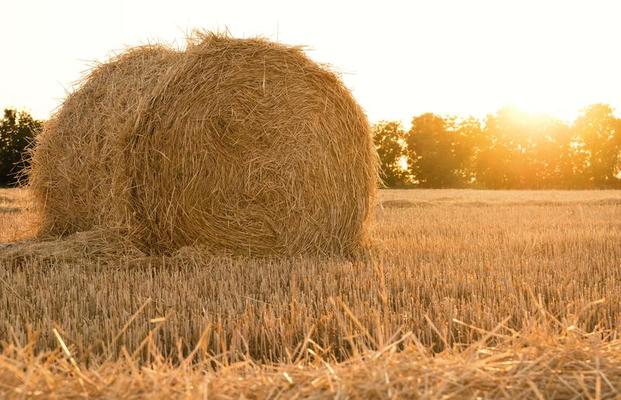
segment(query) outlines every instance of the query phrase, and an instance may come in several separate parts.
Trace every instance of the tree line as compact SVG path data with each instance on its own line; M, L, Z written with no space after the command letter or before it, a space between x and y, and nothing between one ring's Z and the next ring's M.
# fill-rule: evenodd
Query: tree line
M504 108L493 114L488 115L483 121L473 118L444 117L429 112L412 118L411 128L406 131L397 121L384 121L373 125L374 142L378 152L384 185L390 187L459 188L465 187L497 189L545 189L554 188L575 189L598 188L621 188L621 119L615 117L613 108L605 104L597 104L587 107L571 124L549 116L528 114L512 108Z

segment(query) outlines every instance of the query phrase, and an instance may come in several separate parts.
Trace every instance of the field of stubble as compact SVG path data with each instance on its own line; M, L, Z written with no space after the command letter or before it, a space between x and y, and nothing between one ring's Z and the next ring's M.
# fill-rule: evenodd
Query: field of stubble
M0 397L109 397L318 398L457 398L478 396L485 398L613 398L621 395L621 213L621 191L560 191L382 190L372 230L372 246L369 256L361 260L254 260L210 256L199 249L185 248L168 257L149 257L102 232L80 233L60 241L36 242L29 240L36 231L36 214L29 208L26 190L0 190L0 254Z

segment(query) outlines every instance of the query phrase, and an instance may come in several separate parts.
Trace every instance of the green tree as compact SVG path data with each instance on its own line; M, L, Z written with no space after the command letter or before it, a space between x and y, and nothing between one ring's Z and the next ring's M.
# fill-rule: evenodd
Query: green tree
M27 150L33 141L35 136L41 129L42 125L41 121L35 120L31 115L26 112L18 112L13 109L5 109L3 118L0 121L0 185L5 186L12 186L17 185L20 173L28 164Z
M474 184L476 179L476 160L479 153L480 144L483 140L483 133L480 121L473 117L470 117L458 122L454 121L455 139L453 144L455 156L461 166L461 170L457 170L457 174L462 182L469 185Z
M382 180L385 186L390 187L401 186L407 183L407 172L402 168L401 159L405 155L403 147L405 134L399 122L393 121L381 121L373 126L373 132L374 142L378 153Z
M503 108L496 113L487 116L482 138L478 144L476 167L476 181L481 187L496 188L541 188L559 186L559 177L561 173L562 164L565 160L561 155L570 151L571 137L566 133L570 130L567 125L549 116L528 114L513 108Z
M526 153L530 147L530 139L532 135L523 124L524 115L512 108L504 108L493 114L488 115L485 122L485 127L483 131L483 139L480 144L481 148L477 162L477 181L481 186L489 188L511 188L523 186L523 177L527 172L527 164Z
M586 163L585 153L582 149L571 127L564 122L554 119L549 119L541 131L530 156L537 168L537 187L548 188L579 188L584 186L584 170Z
M412 126L406 137L407 149L410 170L415 180L420 186L437 188L448 187L460 187L466 185L468 178L466 168L472 152L468 135L470 131L468 125L459 126L453 118L443 118L430 112L414 118L412 122Z
M603 104L596 104L586 108L575 122L573 128L578 140L579 145L583 148L587 155L587 161L585 171L585 177L592 186L603 187L620 184L618 179L621 144L621 120L614 117L613 110L610 106Z

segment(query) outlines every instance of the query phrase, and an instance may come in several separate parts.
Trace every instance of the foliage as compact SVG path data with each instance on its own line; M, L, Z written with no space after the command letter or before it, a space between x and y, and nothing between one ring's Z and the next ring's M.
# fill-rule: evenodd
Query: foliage
M609 105L597 104L585 109L574 122L570 124L549 116L528 114L513 108L504 108L487 116L483 122L471 117L460 120L453 116L444 116L428 113L413 117L411 129L404 135L405 148L397 145L401 137L396 132L397 122L384 122L375 127L376 143L384 171L395 172L395 151L400 150L407 158L409 171L413 182L420 187L438 188L455 187L472 187L496 189L591 188L610 188L621 187L619 176L621 169L621 119L615 117L613 109ZM386 179L387 186L392 186L393 179ZM382 140L376 139L380 132ZM394 138L387 141L384 137Z
M588 161L585 166L584 173L584 177L588 182L594 186L607 186L616 180L616 175L619 171L619 159L621 143L621 120L614 118L612 107L602 104L598 104L588 107L576 121L574 125L574 129L579 140L588 157Z
M42 126L42 122L34 119L31 115L24 111L19 112L13 109L5 109L3 118L0 121L0 186L15 186L18 182L21 171L28 166L28 157L26 157L26 153L35 136L40 130Z
M389 187L404 186L407 182L407 171L402 168L401 160L405 156L404 145L405 133L399 122L391 121L382 121L373 126L373 136L378 155L382 180L385 186Z
M467 120L463 124L459 123L453 118L445 119L434 114L427 113L413 119L412 126L407 135L406 141L410 163L410 171L420 186L437 188L448 187L457 187L464 186L468 180L467 166L473 152L472 140L477 138L478 132L476 125L472 120Z

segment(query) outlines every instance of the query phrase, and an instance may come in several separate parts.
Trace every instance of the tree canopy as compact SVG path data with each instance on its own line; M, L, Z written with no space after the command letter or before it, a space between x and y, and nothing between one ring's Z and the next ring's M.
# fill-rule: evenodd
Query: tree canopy
M19 112L13 109L5 109L3 117L0 120L0 186L15 186L18 182L24 168L28 166L29 162L27 151L33 141L35 136L40 130L42 125L41 121L35 120L31 115L26 112L21 111Z
M467 187L502 189L583 188L621 188L621 119L615 117L613 108L604 104L596 104L586 108L571 124L549 116L528 114L513 108L504 108L480 121L474 118L460 119L456 117L426 113L413 118L411 128L404 133L397 122L384 121L376 125L374 129L382 168L386 177L384 182L389 186L402 186L406 185L432 188ZM404 170L403 163L394 162L399 157L406 157L408 168Z

